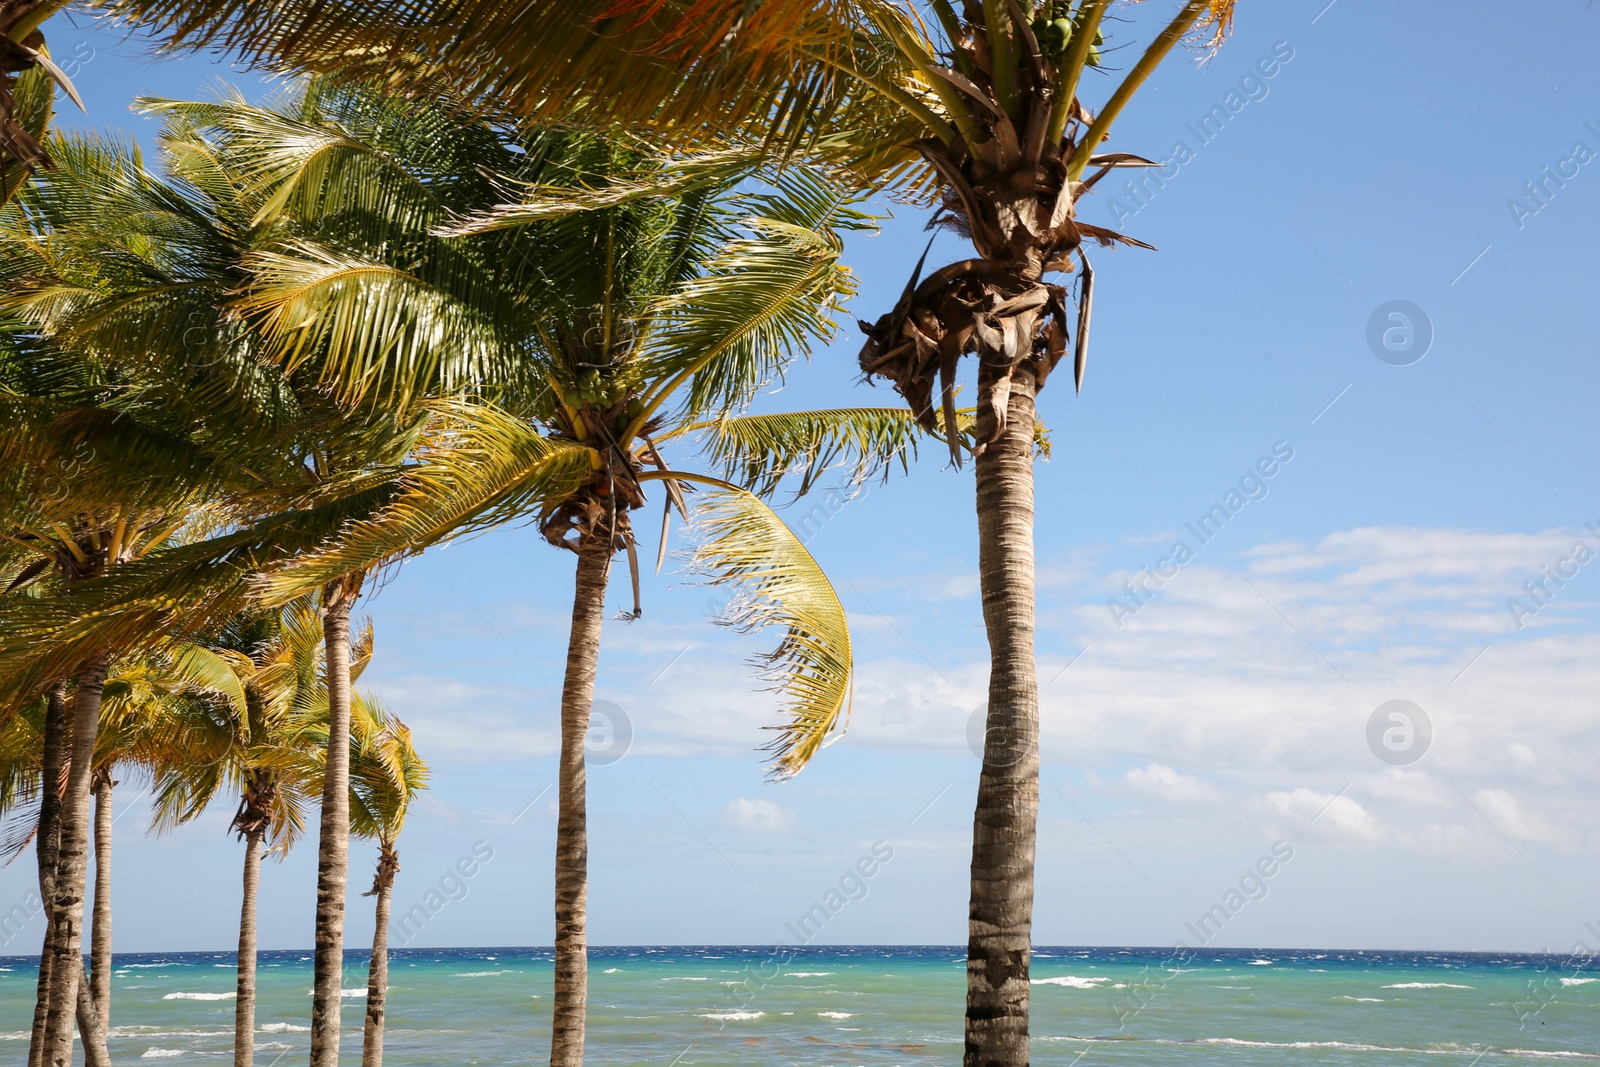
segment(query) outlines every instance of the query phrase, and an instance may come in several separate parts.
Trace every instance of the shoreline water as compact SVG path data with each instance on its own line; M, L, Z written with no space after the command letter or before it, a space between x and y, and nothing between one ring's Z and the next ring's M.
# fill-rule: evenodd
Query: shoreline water
M1395 1067L1457 1057L1478 1067L1550 1059L1600 1063L1600 976L1566 968L1561 954L1204 948L1171 966L1172 948L1039 946L1032 966L1034 1064L1066 1066L1082 1058L1119 1064L1356 1064ZM961 946L818 946L786 947L780 964L772 946L625 946L592 948L588 1061L594 1064L742 1064L766 1062L824 1067L957 1064L961 1056L965 949ZM540 1063L547 1048L551 966L549 948L404 949L391 954L388 1065ZM231 1046L233 952L118 954L114 970L112 1053L115 1061L221 1062ZM279 949L261 953L256 1063L292 1062L307 1046L311 952ZM26 1037L35 962L15 956L0 959L0 1049ZM347 951L344 1054L358 1058L367 954Z

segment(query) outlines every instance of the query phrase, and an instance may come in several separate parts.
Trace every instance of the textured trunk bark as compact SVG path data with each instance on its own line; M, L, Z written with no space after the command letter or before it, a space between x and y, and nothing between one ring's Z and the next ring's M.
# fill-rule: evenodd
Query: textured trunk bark
M612 552L609 536L589 536L579 549L574 602L562 697L558 819L555 866L555 938L554 1001L550 1064L554 1067L579 1067L583 1062L587 989L586 905L587 893L586 770L584 760L604 614L604 604Z
M52 968L46 1024L44 1063L51 1067L71 1067L74 1021L84 969L81 957L83 910L87 869L92 765L102 692L108 664L108 654L101 653L84 666L79 673L73 708L71 763L60 811L59 848L53 898L53 928L48 949Z
M84 1054L85 1067L112 1067L106 1045L106 1029L101 1023L91 991L89 976L82 971L83 964L81 958L76 962L80 972L77 996L76 1018Z
M1006 434L977 457L976 472L980 577L984 617L991 654L987 732L974 821L969 922L965 1067L1025 1067L1029 1062L1029 978L1039 764L1037 696L1034 654L1033 452L1035 383L1029 370L1020 366L1012 380Z
M112 826L114 818L114 783L107 769L96 774L93 782L94 802L94 825L95 887L93 902L91 937L90 990L102 1032L110 1033L112 949L111 873L112 851Z
M392 875L385 879L381 873L377 883L374 938L370 962L363 1040L362 1067L382 1067L388 963L387 936L391 905ZM394 854L390 846L384 846L385 855L392 858Z
M52 957L49 951L53 926L53 903L59 845L60 779L65 760L69 724L65 682L57 682L48 690L41 770L41 797L39 823L36 838L40 900L45 913L46 928L42 948L34 1017L27 1062L28 1067L40 1067L45 1055L44 1040L49 998Z
M246 847L242 881L243 888L237 958L237 973L235 1019L234 1067L252 1067L254 1061L257 937L257 903L262 841L266 830L256 829L245 834Z
M359 579L348 579L331 585L324 593L324 635L329 711L329 737L322 797L314 955L314 978L309 1067L336 1067L339 1056L344 914L347 878L349 822L350 701L350 612L359 589Z

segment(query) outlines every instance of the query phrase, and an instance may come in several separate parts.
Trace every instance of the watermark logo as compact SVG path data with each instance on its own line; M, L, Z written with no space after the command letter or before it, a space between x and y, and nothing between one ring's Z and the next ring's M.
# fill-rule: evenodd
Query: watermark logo
M1374 309L1367 323L1366 338L1369 349L1382 361L1394 366L1409 366L1421 360L1429 352L1434 336L1433 325L1429 316L1420 306L1408 300L1397 299L1388 301Z
M1183 527L1194 540L1192 545L1187 537L1176 541L1169 552L1152 565L1144 567L1123 585L1124 599L1108 598L1107 607L1112 621L1118 629L1156 597L1157 593L1189 563L1195 558L1199 550L1220 534L1224 526L1250 503L1265 499L1270 493L1269 481L1295 456L1294 448L1285 441L1277 441L1269 454L1263 454L1210 508Z
M988 752L991 766L1002 768L1014 766L1023 760L1033 748L1033 744L1001 725L990 725L986 701L974 709L969 718L967 729L967 740L969 748L980 761L984 760Z
M606 766L616 763L627 755L633 741L633 730L631 719L623 708L611 701L604 699L592 701L589 730L585 737L585 763L589 766Z
M447 867L436 883L425 892L421 900L414 903L391 920L390 938L400 946L408 944L432 919L449 905L466 899L470 891L469 884L494 857L494 851L486 841L479 840L451 866Z
M1367 721L1366 736L1369 749L1380 761L1393 766L1407 766L1421 760L1431 746L1432 732L1431 722L1423 709L1412 701L1398 699L1385 702L1375 709Z

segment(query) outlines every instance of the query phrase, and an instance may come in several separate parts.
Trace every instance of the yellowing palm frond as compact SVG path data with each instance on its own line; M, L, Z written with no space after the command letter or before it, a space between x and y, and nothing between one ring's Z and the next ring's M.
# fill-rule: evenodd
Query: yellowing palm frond
M784 696L783 711L789 721L772 728L779 736L764 747L773 752L770 774L782 780L798 773L837 727L850 702L852 671L851 643L844 608L819 565L784 522L756 496L738 489L714 489L704 495L696 507L695 524L702 538L690 566L709 576L712 584L733 586L738 593L722 621L742 632L753 633L775 625L785 631L778 647L758 659L777 691Z

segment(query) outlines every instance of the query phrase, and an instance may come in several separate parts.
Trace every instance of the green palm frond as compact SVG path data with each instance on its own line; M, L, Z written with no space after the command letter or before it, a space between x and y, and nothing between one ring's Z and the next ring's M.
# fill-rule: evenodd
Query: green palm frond
M778 192L754 198L753 208L762 212L745 220L748 236L727 242L705 261L702 272L663 296L651 311L646 360L650 376L666 383L651 392L647 413L660 409L684 383L690 385L683 404L686 411L701 412L741 407L776 378L796 355L831 338L836 328L835 315L854 290L854 279L839 260L843 248L836 231L870 227L872 217L857 208L858 199L843 188L794 170L781 177Z
M414 749L409 729L371 694L357 692L352 698L351 832L392 845L403 828L409 805L419 791L427 787L430 770Z
M265 340L292 371L316 356L318 376L346 401L355 402L377 393L386 403L408 406L416 389L433 384L447 394L492 376L510 359L489 315L428 279L383 260L344 253L326 246L300 242L257 253L248 261L257 281L235 307L255 322Z
M579 186L513 181L507 183L509 191L522 193L516 202L497 205L486 211L456 219L438 229L442 237L478 234L627 205L642 200L675 199L709 187L731 187L758 171L766 160L760 146L735 146L664 162L642 146L638 151L645 166L636 173L606 176L601 182Z
M756 496L737 489L712 489L697 504L694 522L701 539L690 566L709 577L711 584L733 586L738 593L724 615L723 623L748 634L776 625L785 631L778 647L758 660L783 700L782 710L789 721L771 728L779 735L764 748L772 752L771 775L781 779L796 775L827 740L849 708L853 667L850 636L844 609L819 565L784 522Z
M534 427L489 404L441 403L434 406L441 418L426 437L415 462L403 470L393 499L380 512L347 525L325 546L298 554L280 566L266 569L257 582L257 593L266 603L282 603L336 578L424 548L472 530L488 528L540 510L570 494L592 470L597 453L585 446L540 434Z
M806 494L824 472L848 466L850 483L858 484L880 472L886 476L894 464L907 471L925 432L907 408L828 409L749 416L732 416L688 425L660 439L699 432L704 456L722 470L722 476L765 498L773 494L787 475L799 474L795 496Z

